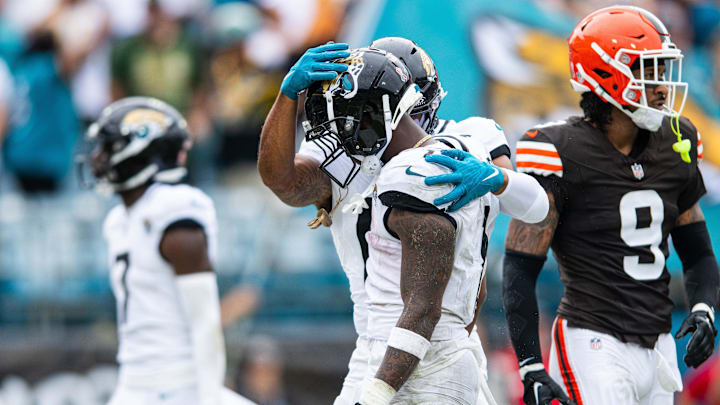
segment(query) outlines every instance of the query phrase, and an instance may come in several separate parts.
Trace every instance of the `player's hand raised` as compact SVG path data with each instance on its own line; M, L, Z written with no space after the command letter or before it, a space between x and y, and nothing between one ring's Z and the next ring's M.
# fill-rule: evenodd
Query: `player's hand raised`
M567 405L575 405L564 392L560 386L549 376L545 369L528 372L524 375L522 382L524 386L523 401L525 405L550 405L554 399L558 400L560 404Z
M435 199L434 204L440 205L453 202L447 210L453 212L458 210L473 200L482 196L489 192L493 192L502 188L505 183L505 177L498 167L490 163L481 160L469 153L459 150L442 150L440 155L435 154L425 156L426 161L446 166L454 172L425 178L425 184L432 185L447 183L457 184L455 188L445 196Z
M281 85L281 92L293 100L298 100L298 94L309 87L314 81L331 80L338 76L338 72L343 72L348 69L348 65L339 63L331 63L332 60L349 57L348 44L327 42L327 44L308 49L292 67L284 79Z
M687 366L696 368L712 355L714 348L714 339L717 334L717 331L707 311L696 311L689 314L674 337L678 339L690 333L693 333L686 347L686 353L683 359Z

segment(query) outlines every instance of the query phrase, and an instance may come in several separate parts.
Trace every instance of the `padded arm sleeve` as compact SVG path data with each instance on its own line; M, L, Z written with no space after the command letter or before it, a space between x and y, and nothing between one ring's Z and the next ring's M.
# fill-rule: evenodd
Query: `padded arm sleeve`
M504 170L508 178L508 183L505 190L497 196L500 202L500 211L512 217L527 223L536 223L542 221L547 216L549 208L549 202L547 194L542 186L532 176L510 170Z
M539 320L538 308L535 290L537 278L547 257L532 255L507 249L504 259L503 270L503 302L511 340L521 367L532 363L542 363L542 358L538 334Z
M198 388L202 405L219 405L225 374L226 360L224 342L220 320L219 299L216 276L214 272L199 272L175 277L181 302L190 326L194 359L198 380Z
M683 265L685 287L691 309L700 302L717 308L720 282L720 275L705 221L701 221L678 227L671 231L673 243Z

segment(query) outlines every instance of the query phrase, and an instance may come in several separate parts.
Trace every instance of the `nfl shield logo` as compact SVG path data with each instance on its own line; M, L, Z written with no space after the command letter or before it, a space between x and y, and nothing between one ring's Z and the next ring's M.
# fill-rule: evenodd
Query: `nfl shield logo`
M590 341L590 345L591 349L596 350L600 350L602 345L601 340L600 338L592 338Z
M643 167L638 163L634 163L631 167L633 174L634 175L636 179L641 180L644 176L644 172Z

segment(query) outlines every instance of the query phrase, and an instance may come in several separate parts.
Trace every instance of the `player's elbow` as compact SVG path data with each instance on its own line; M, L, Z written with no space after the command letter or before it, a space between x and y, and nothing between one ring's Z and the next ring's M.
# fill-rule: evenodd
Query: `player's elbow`
M267 158L264 157L262 151L258 154L258 158L257 165L259 174L264 185L272 190L279 187L283 181L282 177L277 174L272 165Z
M549 203L547 194L537 180L526 174L515 172L507 169L508 181L506 189L499 196L501 211L518 220L528 223L537 223L543 220L547 217L549 210Z
M542 221L547 217L549 210L549 201L547 195L544 190L536 195L535 201L533 203L526 213L521 220L527 223L533 224L538 223Z
M258 161L258 168L263 184L284 203L290 206L297 207L303 206L308 204L302 204L294 198L295 192L295 185L292 177L279 175L268 165L261 164L260 158Z

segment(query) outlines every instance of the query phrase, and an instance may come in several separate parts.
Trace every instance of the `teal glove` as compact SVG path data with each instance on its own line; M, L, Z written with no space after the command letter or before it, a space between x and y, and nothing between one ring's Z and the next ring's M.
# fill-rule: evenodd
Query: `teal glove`
M425 161L442 165L451 169L452 173L429 177L425 178L425 185L433 185L449 183L456 184L455 188L444 196L434 200L435 206L453 202L448 209L450 213L458 210L473 200L482 196L489 192L495 192L504 186L504 177L499 168L492 164L478 159L471 154L460 150L441 150L442 155L425 155Z
M298 94L309 87L315 81L331 80L338 76L336 72L345 72L348 68L347 64L333 63L329 63L328 61L347 57L351 54L347 50L349 46L343 43L336 43L328 42L327 44L308 49L292 67L282 82L281 89L282 93L294 100L298 100Z

